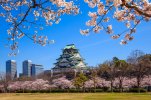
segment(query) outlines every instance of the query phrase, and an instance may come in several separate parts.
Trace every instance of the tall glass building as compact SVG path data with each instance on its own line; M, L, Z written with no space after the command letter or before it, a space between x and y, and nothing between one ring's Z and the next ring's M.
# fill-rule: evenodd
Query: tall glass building
M10 76L12 80L16 78L17 78L17 64L15 60L9 60L7 61L6 62L6 74Z
M31 72L32 62L31 60L27 60L23 61L23 76L30 77L31 76Z
M31 74L32 76L36 76L44 72L44 69L42 65L32 64L31 70Z

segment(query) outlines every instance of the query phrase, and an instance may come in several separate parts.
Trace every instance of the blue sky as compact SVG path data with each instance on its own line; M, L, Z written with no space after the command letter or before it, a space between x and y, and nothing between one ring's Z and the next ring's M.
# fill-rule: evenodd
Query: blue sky
M109 35L108 35L103 31L102 30L99 34L91 33L87 36L82 36L79 31L80 29L84 29L86 28L85 23L89 18L87 15L88 11L90 10L87 5L81 1L81 5L80 7L82 12L83 13L75 16L71 15L66 15L62 16L62 20L61 20L60 24L55 24L51 27L45 27L45 28L42 32L43 34L48 36L49 39L53 39L56 41L55 44L48 45L44 47L41 46L37 44L34 44L32 41L25 37L24 38L19 40L19 47L20 53L15 57L11 57L7 56L10 50L4 46L6 42L5 38L7 37L6 30L6 23L0 23L0 72L5 72L5 64L6 60L12 59L17 61L17 68L19 73L22 72L22 61L29 59L33 61L33 63L39 64L43 65L45 69L49 69L53 67L53 62L54 64L61 53L61 50L65 45L74 43L79 50L86 63L91 66L94 66L106 60L112 59L112 57L116 56L120 58L121 59L126 59L130 52L137 49L144 51L146 53L151 53L151 44L150 46L151 41L150 36L151 38L151 22L143 22L137 27L137 31L134 35L135 39L127 45L123 46L122 47L119 43L121 39L116 40L112 40ZM116 21L112 21L113 27L114 31L118 33L123 31L125 28L123 23L117 23Z

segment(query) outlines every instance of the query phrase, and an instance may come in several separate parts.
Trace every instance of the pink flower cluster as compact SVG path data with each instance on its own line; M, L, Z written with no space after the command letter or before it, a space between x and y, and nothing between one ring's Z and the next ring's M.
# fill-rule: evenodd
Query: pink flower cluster
M136 32L136 28L140 23L140 22L144 20L145 21L149 21L151 18L151 4L149 0L139 0L135 1L131 0L105 0L105 2L100 0L84 0L88 5L91 8L93 8L97 11L93 12L89 12L88 15L88 16L92 19L88 21L87 20L86 25L90 27L90 30L89 28L85 30L80 30L80 33L84 35L86 35L90 33L92 31L96 33L101 32L99 31L103 29L107 32L105 33L111 34L111 38L113 39L117 39L120 38L121 35L125 34L124 37L125 38L121 40L120 44L123 45L127 44L129 40L130 41L134 39L135 38L131 35ZM109 26L110 20L111 19L115 19L119 22L123 22L125 25L127 29L120 33L119 33L112 35L114 33L111 23ZM106 25L107 24L109 25Z
M111 82L102 78L96 78L95 81L91 79L85 82L85 87L88 88L94 88L94 86L99 87L101 88L106 87L110 88L111 86ZM124 77L122 81L122 87L126 89L133 88L131 87L137 86L137 79L135 78L130 78ZM140 82L141 87L151 86L151 76L145 76L141 82L141 84ZM116 77L113 81L113 87L119 88L120 82L121 81L117 78Z
M52 81L53 85L54 85L58 88L62 89L66 89L75 88L72 82L65 78L66 77L60 77L62 78L55 79Z
M37 79L32 81L17 81L9 83L8 88L7 86L8 90L13 91L19 91L19 90L23 91L27 90L34 91L32 90L37 91L45 90L58 89L75 89L75 87L73 83L74 83L73 80L69 80L64 77L60 77L62 78L54 79L53 78L52 82L50 82L46 80L41 79ZM97 76L94 80L93 78L88 80L84 83L84 87L87 89L90 89L95 87L98 88L102 88L106 87L111 88L111 82L112 81L108 80L98 77ZM129 88L136 87L137 85L137 79L135 78L130 78L124 77L121 82L123 82L121 83L120 83L120 81L119 78L115 78L113 81L113 87L116 88L120 88L118 87L122 84L122 88L127 89L131 89ZM140 87L144 87L151 86L151 76L146 76L141 80L140 85ZM0 87L0 91L4 90L4 87L1 83Z
M42 31L44 28L44 26L51 26L53 23L58 24L61 20L61 16L65 14L70 15L68 14L72 14L75 15L79 13L79 9L77 5L71 0L16 0L18 1L10 0L1 0L0 7L1 7L0 16L1 19L6 21L8 24L8 31L7 29L8 36L8 40L10 44L7 45L10 45L11 53L10 52L9 56L16 56L18 52L18 44L17 39L20 39L25 36L34 41L34 43L37 43L43 46L44 46L47 44L54 43L53 39L49 41L47 37L48 36L38 36L37 33Z
M94 88L94 86L101 88L106 87L110 87L110 81L108 81L102 78L96 77L98 78L92 79L91 79L85 82L85 87L88 88Z
M21 81L11 82L13 83L9 84L8 89L13 91L20 90L49 90L51 87L51 85L49 85L49 82L42 79L38 79L34 81Z

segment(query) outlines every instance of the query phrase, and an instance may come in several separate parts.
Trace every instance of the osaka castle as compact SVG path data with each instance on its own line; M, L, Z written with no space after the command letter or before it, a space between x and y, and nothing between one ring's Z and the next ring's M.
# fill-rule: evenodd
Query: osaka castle
M56 63L54 65L56 66L52 69L54 74L57 73L63 73L74 72L78 72L85 71L87 70L87 66L85 62L84 64L84 60L81 56L78 50L75 46L74 44L68 44L70 45L66 45L64 49L62 49L62 53L59 58L58 58Z

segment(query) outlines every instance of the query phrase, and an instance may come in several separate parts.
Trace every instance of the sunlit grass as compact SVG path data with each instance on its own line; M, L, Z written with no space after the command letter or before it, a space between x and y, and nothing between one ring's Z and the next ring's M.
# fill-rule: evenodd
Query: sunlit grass
M142 94L143 93L138 94L130 93L56 93L40 94L34 94L30 93L24 94L16 94L12 93L14 94L0 94L0 100L151 100L151 95L150 93L146 93Z

